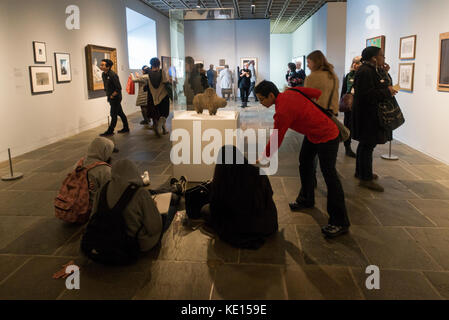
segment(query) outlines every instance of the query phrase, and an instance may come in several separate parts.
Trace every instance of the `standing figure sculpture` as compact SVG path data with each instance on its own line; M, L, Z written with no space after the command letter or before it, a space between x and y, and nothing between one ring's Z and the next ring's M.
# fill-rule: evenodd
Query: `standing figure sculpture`
M218 108L224 108L227 104L226 100L217 96L214 88L208 88L201 94L196 95L193 100L193 104L195 109L198 114L202 114L204 109L208 109L210 115L216 115Z

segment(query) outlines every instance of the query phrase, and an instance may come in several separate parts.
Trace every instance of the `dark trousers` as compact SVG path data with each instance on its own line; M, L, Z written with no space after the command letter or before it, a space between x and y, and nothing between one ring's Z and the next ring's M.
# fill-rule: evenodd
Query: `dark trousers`
M172 194L172 195L168 213L166 214L161 214L162 224L162 234L163 234L167 231L171 224L176 214L180 200L179 196L173 193Z
M127 118L123 111L121 104L121 98L117 98L115 99L111 99L109 100L110 106L110 111L111 121L110 125L108 129L109 132L114 132L117 122L118 115L121 119L123 124L123 128L125 129L129 129Z
M144 120L145 121L149 123L150 121L149 117L148 116L148 110L147 106L140 106L141 110L142 116Z
M349 226L350 224L345 204L344 191L337 173L336 166L336 162L339 145L338 138L327 143L313 144L305 136L302 146L299 159L299 168L302 187L296 202L301 202L309 206L314 206L315 202L314 185L313 181L314 177L314 160L317 155L320 162L320 167L327 186L328 195L327 198L327 210L330 217L329 224L339 226Z
M349 148L351 146L352 134L352 111L350 111L344 113L344 124L351 132L351 134L348 140L344 142L344 146L347 148Z
M249 87L240 87L240 92L242 104L243 106L247 106L249 94Z
M254 94L255 101L257 102L258 100L255 92L254 91L256 84L256 82L251 82L251 83L248 96L252 93Z
M373 151L377 144L372 144L360 141L357 149L356 162L356 176L362 180L369 181L373 180Z

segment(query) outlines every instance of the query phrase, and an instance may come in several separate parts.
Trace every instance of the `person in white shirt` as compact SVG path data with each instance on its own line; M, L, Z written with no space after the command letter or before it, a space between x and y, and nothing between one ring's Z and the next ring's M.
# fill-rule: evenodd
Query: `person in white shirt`
M229 70L229 66L225 64L225 69L220 72L219 76L219 80L222 93L222 97L226 99L226 101L229 101L231 93L232 93L233 75L231 71Z

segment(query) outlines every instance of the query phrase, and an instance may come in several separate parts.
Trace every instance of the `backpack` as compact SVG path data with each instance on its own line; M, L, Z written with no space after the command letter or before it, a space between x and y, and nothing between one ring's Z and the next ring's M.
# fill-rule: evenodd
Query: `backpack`
M143 224L134 237L130 237L127 233L127 226L123 216L124 211L139 187L133 184L129 185L120 198L116 205L111 210L107 204L107 190L109 185L109 181L101 190L97 210L92 216L81 239L81 251L89 258L96 262L106 265L128 265L138 259L140 249L137 237L143 226Z
M105 165L109 166L109 164L102 162L97 162L87 167L83 167L84 159L83 157L77 164L75 170L66 177L58 194L54 201L55 213L56 217L64 221L71 223L78 223L83 224L88 221L92 207L92 203L90 200L89 190L93 188L89 185L88 176L88 171L100 165Z

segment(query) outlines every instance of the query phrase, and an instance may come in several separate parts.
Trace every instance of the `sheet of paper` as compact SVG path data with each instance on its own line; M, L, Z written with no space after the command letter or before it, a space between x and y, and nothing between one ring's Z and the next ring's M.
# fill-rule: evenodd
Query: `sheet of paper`
M158 210L161 214L164 214L168 213L169 208L171 199L171 193L165 193L161 194L155 195L153 199L157 202L156 203Z

